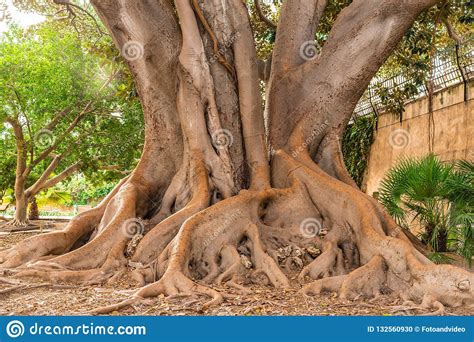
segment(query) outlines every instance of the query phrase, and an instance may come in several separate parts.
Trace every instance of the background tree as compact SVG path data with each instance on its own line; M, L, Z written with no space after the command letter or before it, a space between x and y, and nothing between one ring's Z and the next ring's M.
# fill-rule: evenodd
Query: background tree
M135 2L98 0L91 2L111 34L117 47L127 59L141 100L145 119L145 146L138 166L95 208L79 215L62 231L34 237L0 254L1 267L14 268L30 262L29 270L17 269L19 275L71 281L101 281L127 269L145 286L125 302L96 310L102 314L159 294L202 293L213 298L206 305L222 302L222 295L205 284L225 282L240 289L250 282L283 287L291 286L295 275L304 284L303 293L314 294L326 290L338 291L343 298L374 297L386 291L442 310L444 305L470 305L474 299L473 274L450 265L435 265L413 247L402 230L374 199L361 192L345 169L340 146L341 137L357 103L370 81L421 13L439 2L432 0L409 1L381 0L358 0L341 5L342 10L333 18L328 11L334 2L316 0L286 1L281 7L266 88L265 112L262 105L257 55L247 7L239 0L220 2L176 0L174 4L168 1L144 0ZM278 249L289 245L297 247L303 253L316 244L323 252L319 256L307 254L296 269L278 259ZM314 38L322 18L330 16L328 34L321 50L315 48ZM46 261L38 261L43 255L57 255Z
M129 168L134 161L141 138L140 108L137 100L128 99L119 93L128 88L120 78L120 68L110 62L106 63L96 54L92 53L71 27L57 22L48 22L33 29L25 30L14 28L2 37L0 44L0 96L1 120L7 123L2 128L2 140L7 141L14 139L16 146L16 172L14 189L15 205L15 217L11 224L22 225L27 224L27 205L39 193L57 184L81 169L85 172L102 168L110 168L112 162L117 170Z

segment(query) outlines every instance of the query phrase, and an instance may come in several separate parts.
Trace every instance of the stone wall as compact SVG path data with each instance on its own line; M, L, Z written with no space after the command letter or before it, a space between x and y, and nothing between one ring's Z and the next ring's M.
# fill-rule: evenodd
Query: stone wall
M474 90L474 82L470 82L468 89L468 101L464 101L464 88L463 84L444 89L434 94L433 99L433 112L430 120L428 97L424 97L406 104L402 122L395 116L389 113L380 115L378 126L369 156L368 165L364 179L363 190L370 195L376 192L383 177L390 167L396 164L397 160L404 157L419 157L430 153L430 141L432 148L432 152L445 162L458 159L465 159L474 160L474 108L473 104ZM430 121L432 128L430 133Z

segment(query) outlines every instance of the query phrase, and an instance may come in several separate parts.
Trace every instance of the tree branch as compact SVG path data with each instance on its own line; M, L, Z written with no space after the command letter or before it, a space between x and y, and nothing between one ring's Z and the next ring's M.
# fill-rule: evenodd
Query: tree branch
M35 195L39 192L54 186L74 173L80 169L81 164L80 162L76 162L76 163L70 166L59 174L55 176L47 181L43 183L41 187L37 188L35 193L30 193L30 197Z
M446 18L442 18L442 22L443 22L447 30L449 36L459 47L462 43L462 41L461 39L450 22Z
M71 113L72 109L71 107L67 108L66 108L57 114L45 128L47 130L53 130L58 124L61 120L62 119L70 113Z
M214 53L217 58L218 62L223 65L226 69L232 76L235 80L235 72L234 68L231 64L227 62L225 58L222 54L219 48L218 41L216 36L206 19L201 9L197 0L191 0L193 10L194 10L199 20L212 40Z
M27 127L31 142L29 149L30 159L33 160L33 158L34 144L32 143L33 137L30 121L27 115L23 105L22 100L17 90L13 87L11 87L16 98L17 98L19 110L25 119ZM25 143L25 148L27 147L26 144L26 140Z
M54 171L62 160L62 155L57 155L59 156L55 156L49 165L43 173L33 185L28 188L25 192L26 196L28 197L36 195L40 190L49 177Z
M342 10L335 22L318 58L310 60L291 70L272 92L271 97L272 106L279 109L269 123L272 142L277 148L288 145L299 146L307 139L323 124L326 117L331 119L325 126L325 131L338 129L342 130L347 123L357 102L380 67L394 50L404 35L421 11L435 4L437 0L415 1L410 2L394 0L377 1L373 0L356 0ZM291 122L297 122L290 137L288 133L288 117L292 118ZM287 93L298 94L292 101L281 100L282 96ZM312 146L318 146L325 134L319 134L312 141ZM280 21L279 29L284 22ZM288 63L282 65L288 67Z
M65 6L67 11L74 17L76 16L72 8L75 8L86 14L88 17L92 19L96 26L100 34L107 35L102 29L99 24L95 17L87 10L80 6L71 2L72 1L66 0L53 0L55 4L61 5Z
M82 112L73 120L66 130L61 136L57 138L53 144L42 152L28 167L30 169L34 168L40 162L49 156L58 146L71 131L76 127L89 111L88 110L93 102L91 99Z
M277 27L277 25L263 13L263 11L261 7L260 0L254 0L254 4L256 9L256 11L259 17L268 27L272 29L276 29Z
M247 11L240 0L232 0L231 3L234 9L235 16L233 18L234 27L240 27L239 34L234 43L234 49L235 66L237 74L239 97L239 105L241 114L242 126L245 148L247 155L247 160L251 167L250 188L255 190L269 188L270 186L270 176L267 158L266 144L262 105L262 99L260 94L258 76L258 66L255 46Z
M289 69L305 62L300 53L301 46L308 41L314 41L316 28L327 5L327 0L293 0L291 1L285 1L282 6L281 13L277 30L275 46L273 54L272 76L279 77L284 72Z
M102 90L106 88L115 77L117 73L113 73L100 88L97 92L96 97L88 102L83 109L78 115L71 123L63 134L59 137L55 141L52 145L43 151L36 159L32 161L28 167L30 170L36 166L40 162L50 155L51 151L52 153L64 139L80 122L86 115L91 112L91 108L94 103L98 100L97 98L102 91Z

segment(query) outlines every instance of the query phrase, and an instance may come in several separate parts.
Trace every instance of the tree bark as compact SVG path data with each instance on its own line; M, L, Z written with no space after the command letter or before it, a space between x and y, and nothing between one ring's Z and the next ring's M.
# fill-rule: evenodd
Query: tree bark
M25 173L27 166L27 148L26 143L21 126L17 118L8 118L7 121L12 126L15 138L17 154L16 162L15 179L14 191L15 201L15 212L12 224L20 226L27 224L27 211L28 199L25 193L25 189L26 177Z
M26 225L28 221L27 211L28 207L28 199L25 195L24 192L15 192L15 211L14 216L13 225L20 226Z
M30 205L28 215L28 220L39 220L39 210L36 198L34 195L30 200Z
M168 0L117 1L97 0L92 2L128 63L135 79L145 115L145 145L140 163L99 206L74 218L65 230L32 238L7 251L0 252L0 266L12 268L34 262L28 270L23 270L17 275L78 282L103 281L126 269L143 285L129 300L93 312L106 313L137 302L149 296L202 293L212 298L205 306L222 302L222 295L209 287L210 283L226 283L242 291L250 283L266 284L278 287L301 286L304 294L317 294L325 290L336 291L343 298L376 297L389 291L407 300L417 300L432 306L473 304L473 274L449 265L435 266L413 246L403 232L374 199L361 192L348 174L342 159L340 137L360 96L378 69L391 53L420 12L437 1L355 0L340 13L321 52L307 55L302 47L313 40L315 27L324 11L325 0L289 1L284 3L279 23L264 111L259 89L258 63L246 7L240 0L218 1L176 0L174 7ZM56 255L47 261L37 260L46 255Z

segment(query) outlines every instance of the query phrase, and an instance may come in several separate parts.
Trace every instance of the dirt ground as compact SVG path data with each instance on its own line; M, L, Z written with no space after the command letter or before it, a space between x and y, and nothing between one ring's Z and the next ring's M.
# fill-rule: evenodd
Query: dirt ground
M251 294L239 294L236 290L223 287L214 287L230 294L222 305L210 308L205 311L201 309L202 304L206 301L206 297L188 297L166 298L162 296L112 314L119 315L406 315L429 314L431 311L415 310L400 310L400 302L393 298L386 296L373 301L344 301L331 294L313 297L307 297L298 293L298 285L293 288L285 290L259 287L253 287ZM130 296L138 286L124 276L113 284L90 286L83 286L72 284L45 284L40 281L36 282L14 279L6 272L0 275L0 315L69 315L84 314L97 307L116 303ZM22 240L40 232L33 231L25 233L0 233L0 250L9 247ZM447 314L454 315L474 315L470 309L464 308L446 308ZM21 281L20 287L7 283Z

